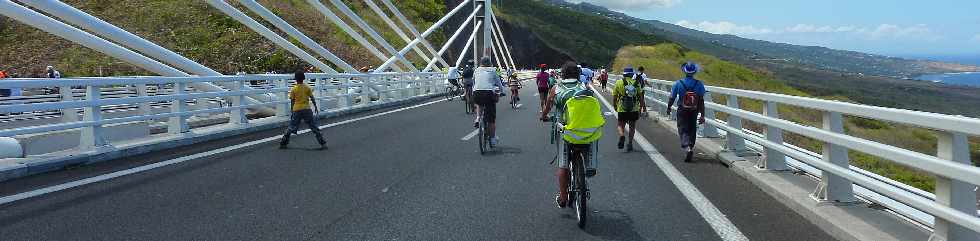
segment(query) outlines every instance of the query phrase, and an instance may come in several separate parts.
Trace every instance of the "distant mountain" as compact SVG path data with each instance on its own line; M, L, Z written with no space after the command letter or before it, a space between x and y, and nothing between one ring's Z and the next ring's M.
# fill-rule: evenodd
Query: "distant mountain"
M851 51L839 50L816 46L804 46L751 39L730 35L714 34L691 29L661 21L640 19L599 6L587 3L572 4L561 0L544 0L544 2L564 8L589 14L598 15L634 28L643 32L661 36L689 48L747 65L758 65L751 62L767 62L777 64L790 64L830 71L901 78L908 78L924 74L975 71L980 71L980 67L935 61L906 59Z

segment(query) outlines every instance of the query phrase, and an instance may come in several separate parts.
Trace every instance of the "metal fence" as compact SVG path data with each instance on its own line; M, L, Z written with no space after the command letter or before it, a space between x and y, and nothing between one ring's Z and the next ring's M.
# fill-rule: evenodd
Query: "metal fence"
M866 194L861 196L897 211L901 214L933 228L934 236L954 240L965 237L975 237L980 230L975 185L980 185L980 167L973 166L970 159L968 136L980 136L980 119L907 110L870 106L836 101L719 87L707 86L708 93L705 97L707 123L700 132L705 136L714 137L726 134L726 149L739 153L745 152L749 146L759 147L762 155L757 167L769 171L787 170L790 165L802 170L816 173L821 182L811 196L821 202L855 202L855 185ZM846 134L843 125L845 115L910 125L936 131L938 139L936 155L928 155ZM848 151L865 153L932 174L936 177L936 192L932 194L897 182L850 165ZM780 118L778 110L782 105L799 107L822 112L822 127L814 127ZM647 98L655 102L661 111L666 107L673 81L648 80ZM815 153L783 142L783 130L823 142L822 153ZM762 114L740 108L740 98L763 102ZM763 133L753 132L742 127L743 120L763 125ZM712 96L725 96L726 106L712 101ZM716 119L717 112L728 114L726 120ZM921 218L921 213L931 215L935 220Z
M289 115L288 91L295 83L292 75L241 75L237 76L195 77L135 77L101 78L25 79L6 79L0 82L0 89L18 88L27 89L58 89L58 93L26 97L13 97L0 100L0 116L5 116L7 121L17 121L13 117L29 114L31 118L61 118L57 122L0 129L0 137L10 137L75 129L81 130L78 150L90 150L111 145L112 140L107 139L102 130L107 125L144 121L165 120L168 135L176 135L189 132L188 118L194 115L224 113L229 115L227 123L245 125L251 120L265 118L282 118ZM306 84L312 88L321 114L365 107L443 92L445 84L445 73L420 73L325 74L321 73L308 73ZM221 83L232 87L227 90L206 92L189 88L193 83ZM268 106L275 109L275 116L248 115L249 109ZM121 109L130 110L133 114L104 119L103 114ZM245 103L245 97L265 94L269 98L255 104ZM189 109L187 104L202 101L215 103L202 108ZM150 109L170 109L161 113Z

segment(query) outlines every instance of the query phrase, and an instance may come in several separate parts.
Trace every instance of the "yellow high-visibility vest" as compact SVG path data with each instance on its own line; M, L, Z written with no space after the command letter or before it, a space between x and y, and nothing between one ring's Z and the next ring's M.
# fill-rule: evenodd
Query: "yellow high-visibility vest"
M599 102L594 96L579 96L568 99L565 104L564 118L565 122L563 137L564 140L573 144L589 144L598 140L602 135L602 127L605 123Z

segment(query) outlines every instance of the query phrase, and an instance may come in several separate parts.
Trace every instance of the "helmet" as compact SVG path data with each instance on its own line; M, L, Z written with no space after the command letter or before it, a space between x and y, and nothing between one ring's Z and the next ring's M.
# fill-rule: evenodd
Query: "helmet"
M682 65L682 71L687 74L694 74L698 72L699 70L699 68L697 64L692 62L686 62L686 63Z

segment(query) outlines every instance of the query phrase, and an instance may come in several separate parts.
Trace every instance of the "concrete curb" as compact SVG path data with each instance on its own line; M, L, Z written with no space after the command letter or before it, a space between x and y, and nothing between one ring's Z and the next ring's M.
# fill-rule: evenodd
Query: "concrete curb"
M271 117L252 121L248 124L236 127L231 127L227 124L197 129L183 135L177 136L159 137L120 145L92 151L85 151L71 150L24 158L16 158L0 159L0 181L4 181L38 174L60 170L74 166L84 165L180 147L255 132L281 128L288 124L288 119L283 118ZM368 106L347 108L319 114L319 118L324 119L344 116L397 106L421 102L442 95L441 93L436 93Z
M698 138L697 148L712 154L724 165L743 178L747 180L821 229L841 241L880 240L926 240L929 236L928 232L892 214L869 208L865 204L836 205L829 203L819 203L809 197L810 192L817 184L812 178L795 174L787 171L776 172L757 169L755 163L724 149L724 138ZM660 118L654 118L654 122L676 134L677 130L672 121L667 121Z

